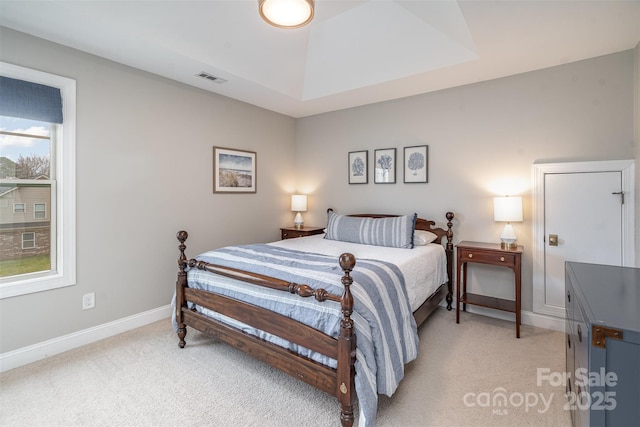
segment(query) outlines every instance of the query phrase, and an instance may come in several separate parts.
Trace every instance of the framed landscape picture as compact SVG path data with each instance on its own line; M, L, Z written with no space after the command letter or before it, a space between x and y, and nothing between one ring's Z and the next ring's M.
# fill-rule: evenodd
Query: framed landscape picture
M413 146L404 148L404 183L428 183L428 148L427 144L422 146Z
M396 182L396 148L389 148L387 149L378 149L374 150L375 168L374 183L379 184L387 184Z
M213 193L256 193L257 175L257 156L255 152L227 148L217 147L213 146Z
M348 164L349 168L348 172L349 176L349 184L368 184L368 150L363 151L356 151L348 153Z

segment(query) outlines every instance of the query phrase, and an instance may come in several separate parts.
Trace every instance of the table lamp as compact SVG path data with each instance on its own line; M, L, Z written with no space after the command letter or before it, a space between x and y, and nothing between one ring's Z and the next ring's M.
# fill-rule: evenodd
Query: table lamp
M507 222L501 236L501 247L504 249L516 249L517 245L517 239L510 222L523 221L522 210L522 198L518 196L516 197L504 196L506 197L494 197L494 220L497 222Z
M291 211L297 212L294 221L294 225L296 229L303 229L303 219L301 213L307 211L307 195L291 195Z

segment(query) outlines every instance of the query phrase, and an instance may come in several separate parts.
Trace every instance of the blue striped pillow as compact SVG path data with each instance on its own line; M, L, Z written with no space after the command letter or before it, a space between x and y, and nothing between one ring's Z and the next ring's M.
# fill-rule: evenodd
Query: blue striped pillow
M330 211L328 214L328 220L325 239L336 240L371 245L404 248L414 248L413 238L416 218L417 214L385 218L352 217L344 215L340 215Z

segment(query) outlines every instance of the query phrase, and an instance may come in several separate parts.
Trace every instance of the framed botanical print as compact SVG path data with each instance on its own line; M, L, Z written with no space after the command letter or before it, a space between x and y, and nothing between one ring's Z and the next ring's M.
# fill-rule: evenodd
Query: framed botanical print
M213 146L213 193L256 193L257 175L257 154L255 152L219 147Z
M348 164L349 184L368 184L368 150L364 150L362 151L354 151L348 153Z
M428 145L423 145L421 146L404 147L404 183L428 183Z
M388 184L396 182L396 148L389 148L387 149L378 149L374 150L375 168L374 183L379 184Z

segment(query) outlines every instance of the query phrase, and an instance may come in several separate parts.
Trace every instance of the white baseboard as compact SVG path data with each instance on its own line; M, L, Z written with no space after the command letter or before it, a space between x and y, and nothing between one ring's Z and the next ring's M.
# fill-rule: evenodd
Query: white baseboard
M528 311L521 311L521 320L522 324L536 327L558 331L564 333L565 331L565 327L566 319L548 315L544 315ZM515 314L486 308L467 305L467 312L514 322L515 324Z
M566 319L553 316L544 315L532 312L526 311L522 311L522 323L529 325L546 329L554 330L560 332L565 333Z
M0 354L0 373L85 345L158 321L169 318L171 314L171 306L167 305L155 309L60 337L5 353ZM527 311L522 311L522 324L563 332L565 331L565 319L535 313ZM514 314L471 306L467 306L468 312L509 321L515 321Z
M521 313L521 322L526 325L557 331L564 333L565 329L566 319L548 315L545 315L523 310ZM515 323L515 314L502 311L477 306L467 305L467 312L508 321L511 321ZM439 306L446 307L446 303L442 302ZM452 305L455 311L455 301Z
M12 351L0 354L0 372L3 372L85 345L158 321L169 318L171 314L171 305L161 307L111 322L39 343Z

